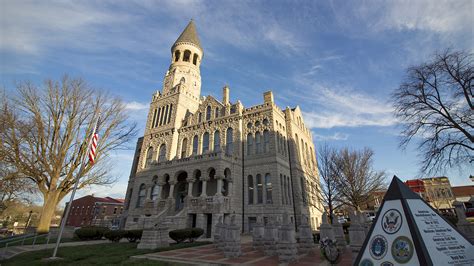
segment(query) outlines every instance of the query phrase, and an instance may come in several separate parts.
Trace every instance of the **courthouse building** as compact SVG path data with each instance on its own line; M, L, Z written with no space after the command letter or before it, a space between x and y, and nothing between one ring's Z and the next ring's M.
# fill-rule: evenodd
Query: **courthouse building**
M265 221L281 219L282 213L288 213L294 223L299 224L304 216L315 230L320 222L322 205L316 196L319 185L314 146L310 130L306 127L299 107L281 109L276 105L271 91L262 92L262 104L246 108L240 101L231 101L229 86L224 86L222 98L218 99L211 96L201 97L201 83L200 68L204 52L192 20L171 47L171 63L165 75L162 88L152 95L144 136L138 140L134 160L126 194L125 209L125 229L142 228L145 215L159 221L168 221L173 228L198 227L204 229L208 237L212 236L213 229L220 216L235 215L244 232L249 232L259 216Z

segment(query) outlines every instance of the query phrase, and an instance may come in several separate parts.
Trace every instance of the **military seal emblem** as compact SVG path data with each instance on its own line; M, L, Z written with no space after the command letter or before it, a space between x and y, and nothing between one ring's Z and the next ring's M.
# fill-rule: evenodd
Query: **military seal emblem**
M403 264L409 262L411 259L414 253L414 248L413 244L409 238L404 236L398 236L393 242L391 248L391 253L396 262Z
M403 222L401 214L398 210L394 209L390 209L386 211L382 217L381 222L382 229L388 234L393 234L399 231Z
M381 235L375 235L377 236L373 237L370 243L370 253L372 257L376 260L380 260L381 259L386 255L388 248L388 243L385 237Z

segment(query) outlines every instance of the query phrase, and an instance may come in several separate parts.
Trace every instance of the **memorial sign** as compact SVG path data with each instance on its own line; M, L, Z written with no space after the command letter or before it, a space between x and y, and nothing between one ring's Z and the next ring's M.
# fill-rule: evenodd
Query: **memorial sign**
M401 181L396 177L394 177L385 196L381 206L359 253L353 265L463 265L474 265L474 245L452 225L442 217L426 202L418 195L412 191Z

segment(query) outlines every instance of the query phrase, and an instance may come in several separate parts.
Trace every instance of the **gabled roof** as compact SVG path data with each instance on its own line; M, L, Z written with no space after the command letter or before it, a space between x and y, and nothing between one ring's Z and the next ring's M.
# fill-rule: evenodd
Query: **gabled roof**
M467 186L460 186L452 187L452 191L455 197L459 197L474 196L474 185L471 185Z
M177 45L179 43L191 43L198 47L203 52L197 32L196 27L192 19L178 38L173 45L173 47Z

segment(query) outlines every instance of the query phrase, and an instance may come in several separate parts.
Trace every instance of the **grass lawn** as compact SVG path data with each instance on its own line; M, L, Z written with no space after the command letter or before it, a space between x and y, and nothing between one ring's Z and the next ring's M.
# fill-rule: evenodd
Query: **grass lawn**
M39 236L41 237L37 237L35 244L46 244L47 242L47 237L45 236ZM16 240L14 241L10 241L8 245L9 247L21 245L22 244L22 240ZM69 238L61 238L61 243L76 241L80 241L81 240ZM25 240L23 245L32 245L34 240L35 239L29 239ZM54 243L56 243L57 238L51 238L49 242L49 244ZM6 246L6 243L1 243L0 246L0 248L2 248Z
M170 263L154 261L143 259L130 259L131 256L149 253L183 248L208 244L211 242L197 242L193 243L184 243L172 245L171 246L154 250L140 250L136 249L138 243L110 243L70 247L61 247L58 252L58 257L64 258L61 260L44 262L43 259L52 256L52 249L37 251L23 253L8 260L0 262L1 266L8 265L93 265L171 265Z

